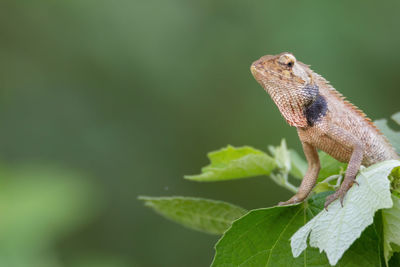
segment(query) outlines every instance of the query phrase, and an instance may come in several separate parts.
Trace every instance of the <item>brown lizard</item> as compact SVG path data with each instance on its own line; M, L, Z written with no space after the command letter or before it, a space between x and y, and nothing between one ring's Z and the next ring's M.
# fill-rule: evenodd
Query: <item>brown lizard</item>
M302 144L304 153L308 163L308 168L297 193L287 201L278 203L281 205L294 204L302 201L309 195L317 180L320 168L320 164L317 149L324 151L339 161L348 163L344 179L339 189L333 194L327 197L325 204L326 210L330 203L339 198L342 205L345 194L355 182L355 177L361 165L368 166L378 162L390 159L399 159L398 155L387 140L364 113L349 102L321 76L311 70L309 66L300 62L290 53L282 53L278 55L265 55L251 65L251 71L254 77L268 93L278 107L280 112L289 124L297 128L298 135Z

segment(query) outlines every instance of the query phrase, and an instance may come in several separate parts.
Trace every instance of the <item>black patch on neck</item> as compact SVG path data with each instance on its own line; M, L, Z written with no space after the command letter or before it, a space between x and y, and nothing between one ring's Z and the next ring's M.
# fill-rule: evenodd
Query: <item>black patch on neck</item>
M318 85L314 84L314 85L307 84L302 90L302 95L305 101L304 105L308 107L309 106L314 102L319 94L319 89Z
M318 93L314 101L304 108L304 114L307 120L308 125L311 127L323 117L326 115L328 109L327 102L323 96Z

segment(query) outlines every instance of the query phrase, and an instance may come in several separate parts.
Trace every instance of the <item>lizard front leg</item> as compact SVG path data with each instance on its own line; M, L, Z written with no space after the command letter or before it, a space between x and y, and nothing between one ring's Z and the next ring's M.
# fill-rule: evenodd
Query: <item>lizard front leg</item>
M329 205L330 204L337 199L340 199L341 206L343 206L343 201L347 191L351 188L354 183L358 183L355 180L356 175L358 172L362 162L365 149L362 143L350 133L340 128L336 127L331 127L330 131L326 134L331 138L336 141L340 144L345 144L352 149L351 155L348 166L346 171L345 178L340 187L335 193L327 197L326 201L324 206L326 210Z
M320 167L320 163L318 154L316 148L310 144L302 141L303 149L304 153L308 162L308 168L306 173L302 181L298 191L294 196L287 201L278 203L279 206L298 203L303 201L311 192L317 180Z

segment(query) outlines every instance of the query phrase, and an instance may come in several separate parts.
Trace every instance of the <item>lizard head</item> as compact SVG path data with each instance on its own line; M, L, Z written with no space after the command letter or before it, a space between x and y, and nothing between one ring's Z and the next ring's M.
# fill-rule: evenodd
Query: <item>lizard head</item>
M267 55L262 57L251 65L251 71L254 77L257 81L268 93L278 107L281 113L289 124L296 127L305 127L309 125L305 111L317 98L319 93L318 86L314 81L314 75L307 65L297 61L295 57L290 53L282 53L278 55Z

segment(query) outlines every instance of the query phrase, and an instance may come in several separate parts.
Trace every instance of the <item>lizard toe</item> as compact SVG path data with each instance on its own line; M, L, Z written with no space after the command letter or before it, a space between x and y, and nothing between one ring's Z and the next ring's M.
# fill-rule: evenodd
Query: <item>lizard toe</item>
M283 201L285 202L280 202L276 205L279 206L284 206L290 204L286 202L289 202L287 201Z
M327 197L324 205L325 210L328 211L328 207L331 203L337 199L337 196L334 195L336 195L335 193Z
M327 207L333 202L338 199L339 199L341 205L343 208L343 203L345 195L346 195L347 191L338 190L333 194L327 197L325 202L324 207L327 211L328 210Z
M294 196L290 199L286 201L282 202L280 202L279 201L278 206L283 206L287 205L294 204L301 202L304 198L300 198L296 195Z
M340 202L342 208L343 206L343 204L345 193L341 194L340 195Z
M294 200L289 200L287 201L280 202L279 201L278 206L284 206L297 203L297 202L292 201Z
M339 198L339 195L337 190L334 194L328 196L326 199L324 206L325 210L329 211L328 210L328 206L333 202Z

